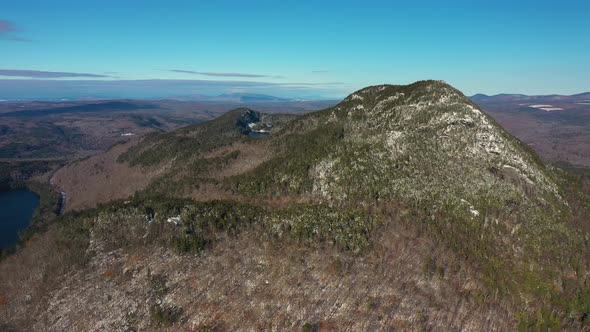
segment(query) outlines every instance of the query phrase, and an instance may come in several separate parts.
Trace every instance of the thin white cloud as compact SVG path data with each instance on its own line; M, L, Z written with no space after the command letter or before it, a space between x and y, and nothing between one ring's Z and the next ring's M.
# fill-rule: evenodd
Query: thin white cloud
M0 76L16 77L39 78L77 78L106 78L112 76L94 74L84 73L60 72L45 71L33 70L5 69L0 69Z
M190 74L200 75L214 77L229 77L252 78L285 78L282 76L275 75L255 74L246 73L224 72L204 72L187 70L175 69L171 69L167 71L179 73Z

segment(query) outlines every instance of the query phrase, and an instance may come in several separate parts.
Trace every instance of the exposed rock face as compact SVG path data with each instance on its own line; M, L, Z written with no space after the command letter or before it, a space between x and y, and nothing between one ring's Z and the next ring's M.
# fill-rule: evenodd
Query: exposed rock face
M239 117L237 121L237 125L243 133L249 133L251 130L251 125L258 123L261 121L261 117L259 112L256 112L252 110L246 109L248 110L243 111Z

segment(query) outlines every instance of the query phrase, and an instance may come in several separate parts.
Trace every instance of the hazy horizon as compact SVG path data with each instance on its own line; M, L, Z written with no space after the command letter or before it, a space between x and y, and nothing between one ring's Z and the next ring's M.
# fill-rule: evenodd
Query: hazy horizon
M124 80L108 81L86 80L52 80L0 79L0 88L1 94L0 101L37 100L73 100L144 99L176 99L200 101L231 94L250 95L261 95L294 100L340 100L357 90L352 90L343 94L337 94L325 89L303 84L297 86L276 84L264 82L240 81L177 80ZM522 95L517 92L503 92L495 94L478 93L466 95L470 97L480 94L489 96L504 95ZM522 94L531 96L556 95L568 96L586 93L590 91L581 91L569 94L562 94L554 93L538 95Z

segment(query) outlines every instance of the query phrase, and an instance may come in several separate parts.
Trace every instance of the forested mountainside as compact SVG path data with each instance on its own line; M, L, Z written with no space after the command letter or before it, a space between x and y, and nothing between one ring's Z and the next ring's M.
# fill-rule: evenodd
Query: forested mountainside
M199 330L270 329L336 330L414 329L491 330L585 328L590 310L590 289L588 285L588 229L589 201L587 180L543 164L533 152L499 126L459 91L441 81L423 81L404 86L382 85L356 91L334 107L300 116L268 114L240 108L211 121L145 137L140 143L117 147L102 156L93 157L65 167L53 179L72 199L68 213L50 229L0 264L2 305L0 313L7 329L92 330L178 329Z

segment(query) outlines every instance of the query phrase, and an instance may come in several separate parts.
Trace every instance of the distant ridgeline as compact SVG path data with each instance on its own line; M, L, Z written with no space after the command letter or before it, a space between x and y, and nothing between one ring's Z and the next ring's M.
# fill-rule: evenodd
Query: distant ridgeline
M154 174L149 186L126 203L116 202L91 213L100 217L81 217L89 229L102 230L124 224L121 219L156 224L172 220L179 226L159 230L157 238L182 252L202 250L217 238L211 231L235 233L245 228L252 228L271 238L289 237L308 242L328 243L360 255L371 246L372 233L391 222L393 215L418 227L429 237L441 242L476 270L487 298L492 295L508 308L519 308L513 319L522 327L582 326L590 311L590 289L588 285L588 242L583 231L568 222L580 212L568 198L575 185L562 171L544 165L531 150L500 127L459 91L441 81L421 81L405 86L389 85L373 86L355 92L334 107L300 116L259 113L248 109L237 109L210 121L163 133L152 134L120 156L118 161ZM555 286L564 278L568 278L568 287ZM125 241L135 241L130 230ZM265 137L252 137L252 133L265 133Z

